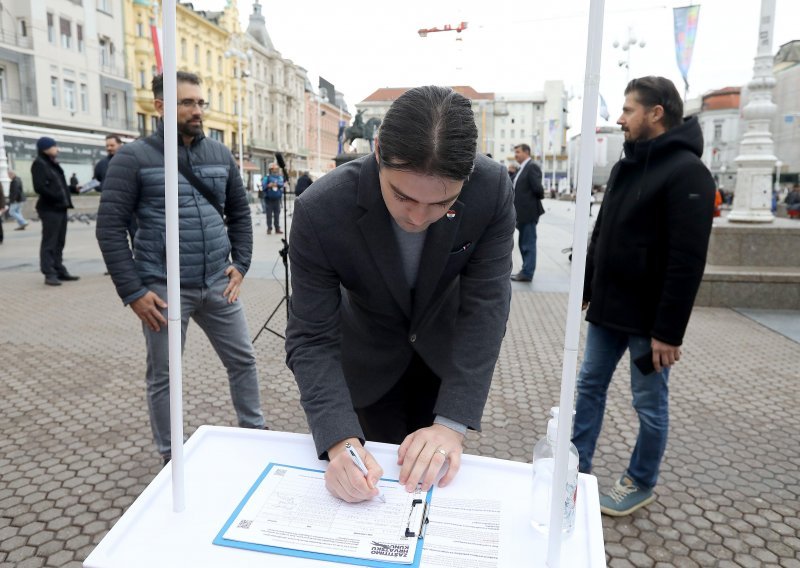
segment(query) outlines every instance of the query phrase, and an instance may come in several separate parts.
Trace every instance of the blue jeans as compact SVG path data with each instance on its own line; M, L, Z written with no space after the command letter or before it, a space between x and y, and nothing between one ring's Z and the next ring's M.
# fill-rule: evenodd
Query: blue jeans
M537 243L537 221L517 225L519 237L519 247L522 257L523 263L520 273L528 277L533 277L536 267L537 253L536 249Z
M633 398L633 406L639 416L639 431L636 443L626 474L642 489L652 489L656 484L662 459L666 447L668 432L668 368L644 376L632 362L650 350L650 338L620 332L589 323L584 357L577 383L577 399L572 441L579 452L579 470L589 474L597 440L601 430L605 409L607 390L616 367L627 348L630 352L631 364L631 387Z
M21 211L23 204L20 202L10 204L9 215L14 218L17 222L19 226L25 226L29 223L24 218Z
M249 334L241 299L229 304L222 294L228 282L228 277L222 277L210 287L194 288L181 288L182 347L185 343L187 326L191 317L206 334L210 342L226 369L233 403L240 427L262 429L265 424L261 408L255 357ZM147 350L147 368L146 373L147 395L151 426L158 451L163 455L171 453L171 434L169 392L169 364L168 331L165 326L158 332L153 332L147 325L142 324ZM160 282L147 286L166 302L167 298L166 283ZM167 318L167 309L162 313Z
M263 201L263 205L266 216L268 229L272 229L274 219L274 225L276 230L280 230L280 223L281 201L280 199L265 199Z

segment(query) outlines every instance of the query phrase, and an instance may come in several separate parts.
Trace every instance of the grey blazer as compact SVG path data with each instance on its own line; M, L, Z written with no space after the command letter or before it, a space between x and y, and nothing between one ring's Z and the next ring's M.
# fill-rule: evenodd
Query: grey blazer
M510 309L510 278L515 217L511 184L505 167L479 154L475 168L452 209L455 215L445 216L428 228L414 296L406 281L390 216L380 192L377 163L373 154L341 166L318 180L296 200L290 242L292 292L286 338L287 364L294 373L319 457L325 458L329 447L347 437L364 437L354 410L375 402L398 381L416 351L442 382L433 412L478 430Z

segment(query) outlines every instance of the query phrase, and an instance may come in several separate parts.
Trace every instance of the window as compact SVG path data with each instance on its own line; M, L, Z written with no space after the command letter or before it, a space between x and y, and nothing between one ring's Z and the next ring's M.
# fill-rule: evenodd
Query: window
M146 115L137 112L137 129L140 134L143 135L145 134L146 126Z
M186 60L187 56L187 43L185 39L181 39L181 45L180 43L181 51L181 58Z
M66 109L67 109L73 112L76 110L76 90L74 81L65 79L63 82L64 94L64 102Z
M48 41L51 43L55 43L54 17L52 13L47 13L47 25Z
M0 100L5 100L7 97L6 72L5 67L0 67Z
M515 133L515 129L511 129L510 132L510 138L514 139L516 138Z
M83 53L84 51L84 47L83 26L80 24L76 24L76 32L77 46L78 52Z
M140 88L144 89L147 88L145 71L143 68L139 70L139 84Z
M210 129L209 130L209 136L211 139L219 141L219 142L224 144L224 131L212 128Z
M520 129L520 138L524 139L525 137L525 129Z
M88 112L88 86L84 83L80 83L80 107L82 112Z
M28 35L28 28L27 23L25 19L19 19L18 22L18 27L19 33L21 37L27 37Z
M500 132L500 138L505 138L505 129L501 129Z
M194 49L194 63L197 65L201 64L200 63L200 49L198 44L195 44Z
M503 153L505 152L505 144L500 144L500 152Z
M104 101L104 106L103 104L105 118L109 120L116 119L117 115L117 110L118 98L116 93L110 93L106 92L103 97Z
M219 92L218 103L218 109L221 113L225 111L224 106L224 96L222 91Z
M713 141L717 141L721 140L722 136L723 122L720 120L715 120L714 123L714 130Z
M156 132L158 129L159 117L157 116L151 116L151 132Z
M59 107L59 81L58 77L51 76L51 103L53 107Z
M107 67L113 67L114 46L110 39L106 38L101 38L99 41L101 65Z
M213 98L212 91L210 88L208 91L207 97L206 101L207 100L209 104L209 107L213 107Z
M210 50L207 50L206 55L206 65L207 69L211 70L212 68L212 55Z
M60 32L61 44L62 48L68 49L71 48L72 40L71 23L68 19L60 18Z
M137 37L145 37L144 26L144 24L140 21L138 21L136 25L136 33Z
M113 11L111 10L112 4L112 0L97 0L97 9L101 11L105 12L109 14Z

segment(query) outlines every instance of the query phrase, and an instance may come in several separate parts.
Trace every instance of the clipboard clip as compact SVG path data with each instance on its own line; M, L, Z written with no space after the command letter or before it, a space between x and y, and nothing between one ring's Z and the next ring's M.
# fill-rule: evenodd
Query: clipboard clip
M429 502L422 499L413 499L407 525L405 532L405 537L411 538L416 537L420 539L424 538L425 533L429 520L428 514L429 512Z

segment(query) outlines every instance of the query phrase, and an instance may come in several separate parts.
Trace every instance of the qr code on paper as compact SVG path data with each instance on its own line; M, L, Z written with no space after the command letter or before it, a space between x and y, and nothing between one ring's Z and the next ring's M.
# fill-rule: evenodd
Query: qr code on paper
M237 526L239 528L245 529L249 529L251 526L253 522L252 520L240 520Z

